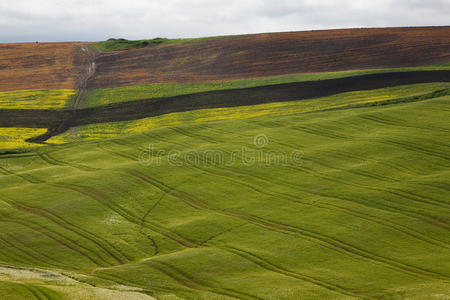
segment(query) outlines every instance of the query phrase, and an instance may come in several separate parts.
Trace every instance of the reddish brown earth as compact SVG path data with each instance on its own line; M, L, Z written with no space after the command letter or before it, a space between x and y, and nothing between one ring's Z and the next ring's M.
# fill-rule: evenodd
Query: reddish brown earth
M81 45L87 44L85 43L15 43L13 44L0 44L0 91L6 91L24 89L56 89L75 88L77 84L77 77L84 65L86 60L80 49Z
M424 27L416 28L352 29L262 34L230 37L179 44L163 44L156 46L120 52L110 55L100 56L97 60L96 74L88 83L89 89L151 83L186 82L195 82L240 79L298 73L349 70L358 69L417 66L450 61L450 27Z
M40 88L56 89L65 88L78 88L82 85L89 89L153 83L218 81L299 73L375 68L417 66L450 61L450 27L425 27L416 28L350 29L262 34L230 37L177 44L165 44L127 51L97 54L93 65L95 73L88 81L81 84L90 64L87 53L80 52L80 47L90 43L44 43L0 44L0 91Z

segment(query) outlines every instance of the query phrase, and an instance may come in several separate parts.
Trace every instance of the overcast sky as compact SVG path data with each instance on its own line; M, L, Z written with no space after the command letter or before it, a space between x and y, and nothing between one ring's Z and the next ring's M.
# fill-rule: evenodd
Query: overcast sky
M162 37L195 37L252 33L337 28L439 25L450 25L450 0L292 0L69 0L0 0L0 42L53 41L91 41L104 40L112 37L134 39Z

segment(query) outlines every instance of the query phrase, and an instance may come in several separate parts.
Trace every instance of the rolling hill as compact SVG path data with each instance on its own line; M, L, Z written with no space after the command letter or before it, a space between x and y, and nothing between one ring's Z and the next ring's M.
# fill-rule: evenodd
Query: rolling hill
M0 44L0 80L0 198L0 299L405 299L447 299L450 295L450 159L449 155L450 83L450 27L363 29L282 33L185 40L162 40L155 43L130 42L139 49L106 51L102 43Z

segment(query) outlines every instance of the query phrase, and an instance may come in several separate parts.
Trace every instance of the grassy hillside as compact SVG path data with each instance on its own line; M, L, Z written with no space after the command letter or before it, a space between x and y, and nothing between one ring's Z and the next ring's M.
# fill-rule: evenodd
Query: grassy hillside
M111 38L105 41L102 41L95 44L89 45L93 49L103 51L119 51L135 49L153 46L163 44L175 44L193 42L203 41L223 38L227 36L212 36L214 37L190 38L169 39L167 38L158 38L138 40L129 40L121 38ZM236 35L232 37L237 37Z
M0 157L1 170L5 175L0 177L0 260L2 264L50 270L78 281L68 284L55 280L51 284L41 279L0 279L11 295L20 297L25 290L36 289L50 297L69 297L71 290L86 284L123 291L129 289L161 299L233 299L443 299L450 294L449 179L449 96L426 100L389 105L318 112L262 116L241 120L224 120L206 123L185 123L99 141L81 142L58 146L45 146L34 152Z
M284 115L289 115L322 110L327 109L335 109L358 105L373 105L382 103L410 98L443 90L449 94L450 83L429 83L425 84L404 85L395 87L365 91L359 91L336 94L332 96L318 98L298 101L281 102L230 108L223 108L196 110L190 112L165 114L157 117L146 118L132 121L104 123L87 125L78 127L75 136L73 130L52 138L46 142L60 144L74 141L75 140L88 140L110 138L123 134L143 132L150 129L165 127L183 124L191 124L215 121L246 119L265 116ZM133 89L126 90L127 98L122 98L119 93L112 93L113 97L107 99L113 102L113 99L126 99L135 97L139 97L140 93Z
M322 80L340 78L370 74L393 72L416 71L450 70L450 63L446 64L442 64L409 68L401 68L370 70L360 70L336 72L312 73L305 73L271 77L255 78L245 80L227 81L208 82L198 83L194 82L184 83L159 83L143 85L132 85L121 87L89 90L83 107L91 107L115 103L161 97L168 97L186 94L197 93L209 91L220 90L255 87L260 86L276 84Z
M450 295L450 134L449 26L443 27L391 28L312 31L192 39L110 40L98 43L37 43L0 45L0 204L0 299L154 300L201 299L281 300L352 299L448 299Z

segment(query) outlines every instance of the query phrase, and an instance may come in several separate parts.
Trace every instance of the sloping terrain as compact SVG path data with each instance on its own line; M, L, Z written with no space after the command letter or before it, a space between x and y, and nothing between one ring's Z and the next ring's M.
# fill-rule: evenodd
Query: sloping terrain
M449 184L448 127L450 98L446 97L378 107L356 108L314 113L259 117L247 120L181 124L114 139L69 144L65 146L44 146L38 150L20 155L1 156L3 174L0 178L0 260L6 265L39 268L65 274L78 281L77 285L90 284L100 288L127 287L159 299L358 299L443 299L450 294ZM20 283L46 291L50 298L67 297L71 287L55 282L51 285L36 281Z
M84 66L85 60L80 47L90 43L19 43L17 44L0 44L0 92L27 89L72 89L76 88L78 76Z
M89 82L90 89L152 83L219 81L299 73L324 72L361 69L417 66L445 62L450 59L450 27L355 29L265 34L229 37L186 43L163 44L155 46L105 55L97 59L97 73Z
M0 128L0 299L141 299L145 300L206 299L296 299L448 299L450 295L450 81L450 27L335 30L254 35L195 40L169 41L135 50L100 52L98 44L71 43L51 44L0 45L10 59L1 57Z

